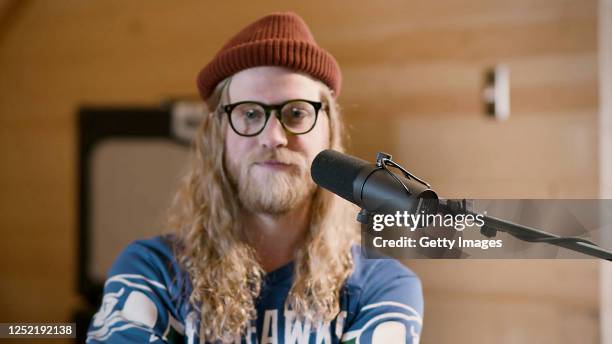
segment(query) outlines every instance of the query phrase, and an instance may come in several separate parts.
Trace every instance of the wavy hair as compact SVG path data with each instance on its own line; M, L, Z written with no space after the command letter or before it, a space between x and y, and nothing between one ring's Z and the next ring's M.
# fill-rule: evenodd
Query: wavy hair
M265 274L254 250L249 244L242 229L239 200L224 165L224 138L228 125L227 116L220 116L222 103L226 96L231 77L218 84L213 94L207 101L208 113L203 120L195 138L191 168L183 179L170 207L168 215L168 228L177 235L174 251L181 268L187 272L191 293L184 295L200 314L200 340L229 342L244 334L251 320L256 318L255 298L259 295L263 278ZM356 208L327 191L317 187L312 197L310 222L303 245L299 248L294 260L294 280L285 304L300 318L311 322L330 321L339 313L339 299L342 286L354 267L349 247L358 240L359 232L352 217ZM322 100L330 119L330 148L343 152L345 136L344 127L339 107L329 88L320 82Z

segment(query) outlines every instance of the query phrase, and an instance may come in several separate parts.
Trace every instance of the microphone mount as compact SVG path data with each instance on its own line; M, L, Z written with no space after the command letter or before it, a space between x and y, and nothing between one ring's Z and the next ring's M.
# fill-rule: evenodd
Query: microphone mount
M388 166L390 166L399 169L405 177L410 180L414 180L426 187L426 189L431 190L431 185L425 181L417 177L411 173L402 166L392 160L392 155L384 152L378 152L376 158L376 164L377 168L371 171L365 179L366 180L374 173L383 170L393 177L403 188L409 197L412 193L407 185L390 170ZM365 225L369 224L370 219L373 214L364 208L361 209L357 216L357 221ZM364 182L360 194L360 198L363 198L363 192Z

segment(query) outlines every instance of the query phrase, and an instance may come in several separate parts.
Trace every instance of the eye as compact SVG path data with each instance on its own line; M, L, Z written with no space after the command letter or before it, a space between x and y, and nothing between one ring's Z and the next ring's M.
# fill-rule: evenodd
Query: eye
M292 107L290 110L290 116L294 119L299 119L307 116L308 115L308 111L305 110L305 109L297 107Z
M249 119L254 119L261 115L262 114L258 111L254 109L249 109L251 110L247 110L244 114L245 117Z
M295 101L285 105L282 110L282 115L286 120L297 121L313 116L315 111L312 105L306 102L302 101Z
M239 104L232 112L234 115L236 120L242 120L251 122L260 121L265 118L265 112L263 108L257 104L249 103Z

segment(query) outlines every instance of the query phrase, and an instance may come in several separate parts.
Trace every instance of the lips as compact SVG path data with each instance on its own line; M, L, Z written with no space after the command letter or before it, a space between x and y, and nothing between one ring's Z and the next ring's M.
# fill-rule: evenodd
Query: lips
M284 169L289 168L293 166L293 164L285 163L275 160L267 160L255 163L255 165L262 167L264 167L274 169Z

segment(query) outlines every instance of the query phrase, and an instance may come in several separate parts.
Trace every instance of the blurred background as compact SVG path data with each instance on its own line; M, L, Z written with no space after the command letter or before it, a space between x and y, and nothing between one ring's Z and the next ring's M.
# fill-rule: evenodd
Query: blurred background
M196 99L195 75L231 35L253 20L276 10L294 10L306 20L319 44L337 57L345 79L339 100L350 128L351 141L349 153L373 161L377 151L384 150L446 197L499 198L612 198L612 0L582 0L324 1L294 2L280 1L62 1L0 0L0 322L70 322L88 312L95 278L102 278L119 248L134 237L162 232L163 211L185 166L188 147L170 139L178 130L167 121L181 112L191 116L199 110L191 101L182 111L175 99ZM415 260L404 262L423 278L426 306L422 343L612 343L612 276L610 264L594 260L526 260L506 261ZM488 113L482 94L495 66L504 66L509 75L509 115L504 121Z

